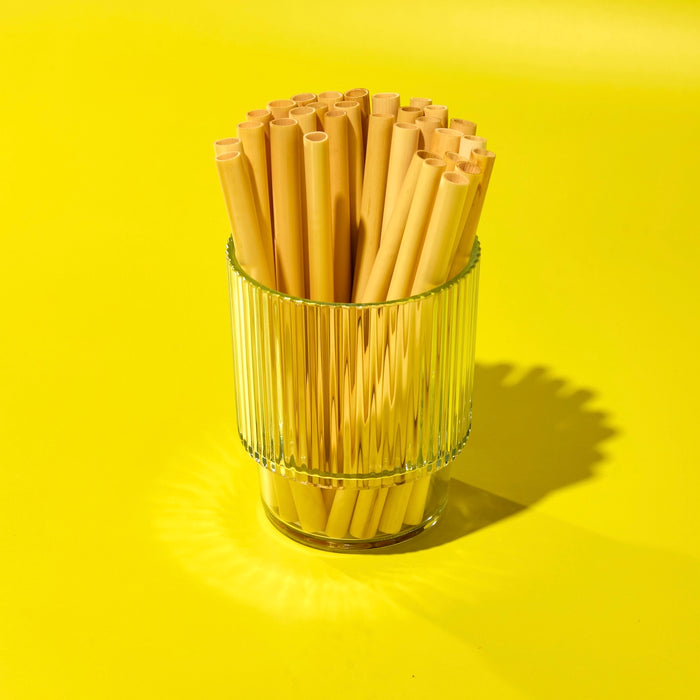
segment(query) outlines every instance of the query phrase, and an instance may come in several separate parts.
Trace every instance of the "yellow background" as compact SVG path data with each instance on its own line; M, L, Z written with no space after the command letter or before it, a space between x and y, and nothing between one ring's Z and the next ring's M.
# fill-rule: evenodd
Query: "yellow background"
M698 242L700 14L697 2L641 0L369 2L71 2L4 2L0 15L2 179L0 183L0 248L2 429L0 504L0 698L185 698L697 698L698 562ZM305 549L272 530L259 510L254 469L236 439L224 252L227 224L212 160L212 140L231 135L247 110L298 92L358 87L430 97L476 123L498 157L480 229L483 246L473 439L455 467L451 506L442 524L420 539L383 554L344 557Z

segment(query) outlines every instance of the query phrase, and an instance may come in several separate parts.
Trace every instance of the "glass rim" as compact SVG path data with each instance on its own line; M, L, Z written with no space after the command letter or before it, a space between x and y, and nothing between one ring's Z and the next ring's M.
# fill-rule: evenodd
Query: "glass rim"
M318 307L344 307L356 309L392 306L399 304L405 304L439 295L446 290L457 284L475 269L481 258L481 247L479 239L475 237L469 261L462 271L445 283L419 294L392 300L388 300L376 302L328 302L309 299L295 296L270 288L251 277L239 264L235 255L233 240L230 235L226 247L226 256L228 265L237 274L244 278L248 283L269 295L304 305Z

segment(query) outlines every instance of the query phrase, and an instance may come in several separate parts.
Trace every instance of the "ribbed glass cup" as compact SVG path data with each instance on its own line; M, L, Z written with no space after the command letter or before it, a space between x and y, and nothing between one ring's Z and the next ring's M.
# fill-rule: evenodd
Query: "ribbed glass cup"
M230 239L227 249L238 428L241 442L258 464L262 498L267 515L278 528L296 540L324 549L362 549L396 543L434 524L446 506L450 464L466 443L470 431L480 247L476 240L468 266L452 281L427 293L396 301L368 304L322 303L288 296L260 285L239 268Z

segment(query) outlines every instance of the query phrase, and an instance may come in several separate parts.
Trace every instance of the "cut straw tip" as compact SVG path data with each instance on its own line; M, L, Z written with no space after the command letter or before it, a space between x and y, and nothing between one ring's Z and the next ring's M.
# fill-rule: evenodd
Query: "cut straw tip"
M264 129L265 127L263 123L259 122L249 121L238 123L237 128L240 129Z
M399 93L393 92L386 92L384 93L375 93L373 97L381 99L395 98L400 97Z
M399 129L414 130L418 130L419 128L416 124L412 123L404 122L395 122L394 127Z
M442 178L454 184L467 185L470 183L463 173L455 171L449 172L443 173Z
M242 155L237 151L232 151L230 152L222 153L215 156L215 160L220 161L232 160Z
M472 153L479 155L495 158L496 154L495 153L485 149L481 148L476 148L472 150Z
M353 108L360 105L359 101L351 100L347 100L343 101L335 102L335 108L338 110L345 110Z
M289 115L304 115L311 114L315 112L314 108L307 105L308 106L302 106L296 107L290 110Z
M219 139L213 142L215 146L232 146L240 143L240 139L236 137L229 137L227 138Z
M258 109L247 112L247 116L250 118L256 118L267 117L269 114L271 117L271 111L268 109Z
M311 142L320 142L328 140L328 135L326 132L318 131L313 131L315 132L310 132L304 135L304 140Z
M286 127L296 125L298 124L298 121L292 118L279 118L281 119L276 119L270 122L270 126L282 127Z
M461 171L465 172L469 174L481 174L481 169L478 164L471 161L462 160L456 164L455 168Z

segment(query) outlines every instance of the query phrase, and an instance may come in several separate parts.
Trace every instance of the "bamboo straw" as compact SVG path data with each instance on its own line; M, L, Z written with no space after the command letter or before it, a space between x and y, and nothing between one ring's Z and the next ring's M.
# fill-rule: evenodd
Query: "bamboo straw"
M235 137L220 139L214 142L214 148L215 156L230 152L242 152L243 148L240 139Z
M350 230L350 208L348 154L348 119L345 112L338 110L328 110L325 119L325 128L329 138L330 177L332 212L335 302L349 302L351 297L352 277L352 260Z
M387 92L385 93L377 93L372 96L372 113L376 113L391 114L395 117L397 117L400 104L400 95L395 92Z
M306 106L301 106L290 109L289 118L295 119L299 124L303 135L317 130L317 119L315 111L312 107Z
M336 103L343 100L343 93L336 91L326 91L318 94L317 101L323 104L327 105L329 110L333 108Z
M315 112L317 120L317 129L324 129L324 121L325 115L329 109L328 105L318 102L312 102L306 106L313 108Z
M464 209L470 183L463 173L451 172L442 175L420 257L411 291L412 295L420 294L444 283L449 272L450 261L445 251L452 251Z
M362 115L363 133L363 143L366 152L368 134L369 120L369 116L371 112L369 90L362 88L355 88L346 92L344 96L344 100L349 101L355 101L359 102Z
M416 119L415 124L420 128L419 145L418 143L419 149L427 149L427 144L431 143L434 131L440 127L440 121L437 117L421 116Z
M304 160L307 203L307 209L310 281L310 298L317 301L334 302L332 221L331 204L329 138L326 133L315 131L304 135Z
M409 103L411 107L415 107L421 109L422 112L425 107L432 104L432 99L428 98L420 97L411 97Z
M394 119L393 115L373 113L370 117L369 124L366 160L362 191L361 216L358 237L357 259L354 270L353 299L357 298L367 281L379 246L381 232L385 193Z
M275 289L275 277L268 263L255 205L253 190L247 171L243 154L235 151L216 156L215 160L230 222L236 257L242 269L259 283L272 289Z
M387 176L382 225L382 231L387 227L397 200L402 183L414 154L418 148L419 127L414 124L396 123L393 127L389 165Z
M362 123L360 106L357 101L342 101L336 103L335 108L346 113L348 120L348 161L350 192L350 219L351 251L353 270L356 263L358 233L362 202L362 185L364 166L364 152L362 132Z
M450 128L457 130L466 135L472 135L476 134L476 130L477 126L474 122L462 119L456 118L452 118L450 121Z
M454 171L458 162L462 162L467 160L469 160L458 153L453 151L446 151L443 157L447 165L446 172L450 172Z
M271 122L270 127L273 204L278 285L281 292L300 297L304 297L304 265L302 229L300 176L301 172L301 132L295 119L279 119Z
M422 109L415 107L407 106L403 106L399 108L397 118L397 122L411 123L415 123L417 118L423 115Z
M311 93L301 93L290 97L297 107L307 106L308 104L313 102L317 99L315 94Z
M462 138L462 133L454 129L440 128L436 128L433 134L431 142L430 150L436 153L439 157L443 157L447 151L458 151L460 146L460 142Z
M265 125L259 122L241 122L237 128L243 151L250 165L254 188L256 208L268 264L271 270L275 271L275 261L269 193L268 168L268 147L265 136Z
M428 152L420 151L414 156L403 184L399 200L384 235L368 281L359 300L364 303L398 299L409 295L417 253L420 249L441 176L445 169L445 163Z
M375 536L377 532L380 520L386 501L388 494L392 487L381 487L378 492L367 523L363 529L364 533L363 536L367 538L371 538Z
M472 162L476 163L481 170L481 176L462 236L453 259L449 273L450 278L458 274L468 263L470 255L489 183L495 160L495 153L482 149L474 149L471 154Z
M477 148L486 149L486 140L483 136L469 135L464 135L460 141L459 152L466 160L469 160L472 151Z
M443 105L435 105L431 104L424 107L424 116L432 116L437 118L440 120L442 128L447 128L448 124L448 110L447 106Z
M288 118L289 111L297 105L291 100L279 99L281 100L274 100L268 103L267 107L272 114L273 119L281 119Z
M460 161L455 169L465 176L469 180L470 191L465 209L464 218L461 228L450 255L450 273L457 257L460 246L468 247L470 255L473 242L473 235L470 242L464 237L470 215L482 176L482 171L476 162L466 161ZM455 275L449 274L447 279L451 279Z
M268 109L258 109L247 112L246 117L247 120L253 122L258 122L263 124L265 128L265 133L269 138L269 123L273 120L272 112Z
M344 489L337 489L330 511L326 527L326 533L329 537L336 538L341 538L345 537L349 529L358 493L356 489Z
M394 486L389 489L379 523L379 530L384 533L389 534L395 534L400 531L406 509L414 483L413 481L406 483Z
M294 506L295 506L298 515L293 521L298 520L303 530L311 533L316 532L324 532L328 518L328 512L323 497L322 490L310 483L300 483L292 479L288 479Z

